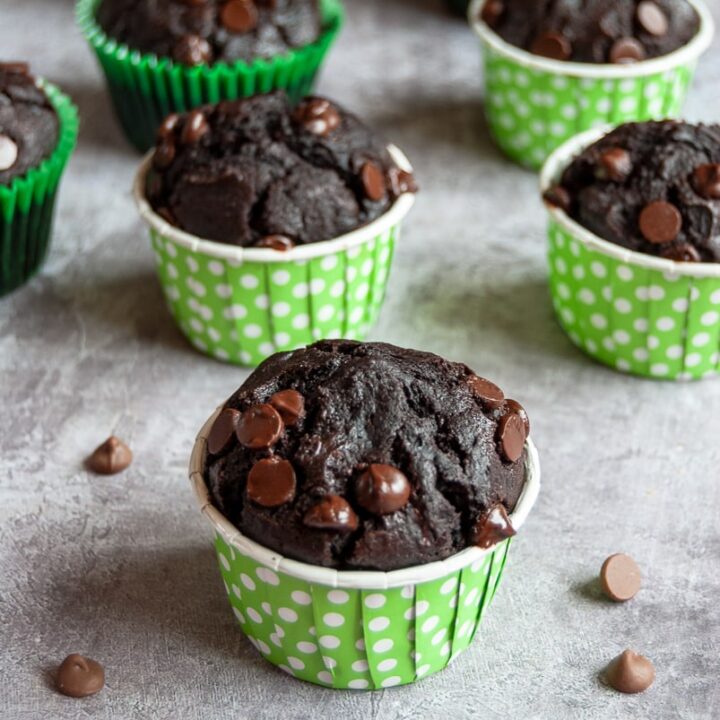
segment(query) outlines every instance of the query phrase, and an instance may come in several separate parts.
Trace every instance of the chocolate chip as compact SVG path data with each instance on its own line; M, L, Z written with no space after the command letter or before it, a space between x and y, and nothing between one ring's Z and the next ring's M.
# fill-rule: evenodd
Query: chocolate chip
M520 416L524 424L526 435L530 436L530 422L529 417L524 407L520 403L513 399L505 399L505 406L508 412L514 413Z
M304 517L304 524L310 527L325 530L333 530L343 532L350 532L356 530L358 526L358 517L348 502L343 498L337 495L329 495L308 510Z
M78 654L69 654L58 668L56 679L56 686L59 692L71 697L80 698L95 694L104 687L105 676L103 667L96 661Z
M663 258L679 262L701 262L702 260L701 256L697 249L692 245L688 243L680 243L678 244L674 244L666 248L663 248L660 254Z
M177 221L174 215L170 209L166 207L160 207L156 208L155 213L168 223L172 225L178 225Z
M208 450L210 454L216 455L225 451L229 446L232 440L235 436L236 429L241 415L239 411L231 408L224 408L216 419L208 435L207 442Z
M284 252L289 250L295 247L295 244L293 240L286 236L277 234L263 236L256 244L255 246L259 248L266 248Z
M236 435L240 443L244 446L251 449L263 449L272 446L280 437L284 429L284 425L280 414L269 404L260 404L250 408L241 415L236 428Z
M669 27L668 17L656 3L649 0L644 0L638 4L636 12L636 19L642 29L646 32L654 36L663 36L667 34Z
M501 0L487 0L482 9L480 15L481 20L487 24L491 28L495 27L504 13L505 9L504 2Z
M189 34L182 37L177 41L173 48L173 58L178 62L185 65L192 66L210 63L212 60L213 54L211 46L207 40L201 36Z
M612 555L606 559L602 566L600 574L601 585L604 593L611 599L617 602L624 602L634 597L640 589L641 579L640 569L633 559L628 555L620 553Z
M363 508L377 515L384 515L391 514L405 507L410 497L411 487L407 477L399 470L391 465L383 464L370 464L367 470L357 478L355 489L357 501Z
M236 33L245 33L251 31L257 26L258 18L257 10L252 0L231 0L223 6L220 15L222 23L227 30Z
M18 146L11 138L4 134L0 134L0 171L4 171L10 169L16 162L18 155Z
M647 658L631 650L626 650L611 662L605 670L604 677L607 683L615 689L623 693L632 694L643 692L653 684L655 677L655 669L653 663Z
M10 62L4 62L0 63L0 72L16 74L28 75L30 71L28 62L19 61L12 61Z
M170 137L162 140L158 146L157 146L153 155L153 166L159 170L163 170L170 166L175 157L176 153L175 145Z
M87 459L86 464L87 468L93 472L100 474L109 475L116 474L126 469L132 462L132 452L128 446L115 436L110 436L107 440L97 447Z
M501 452L506 460L513 463L520 459L523 453L525 443L527 436L523 419L516 413L510 412L501 417L498 426L497 436Z
M194 110L186 117L181 136L181 142L184 144L193 144L199 141L209 130L209 125L202 111L198 110Z
M568 60L572 54L572 46L569 40L559 33L551 31L542 34L535 38L529 50L534 54L556 60Z
M608 179L615 182L622 182L629 176L633 169L631 157L627 150L619 147L613 147L604 151L600 156L598 162L597 174L600 179Z
M260 460L253 466L248 475L247 488L248 497L254 502L264 507L273 508L288 503L294 499L296 490L296 477L292 464L286 460L274 457Z
M389 170L388 175L391 193L396 198L406 193L414 193L418 192L418 187L412 174L402 169L393 167Z
M561 185L557 185L547 189L543 195L544 201L551 206L556 207L569 214L571 207L571 197L568 191Z
M286 427L287 426L294 426L300 418L304 416L305 408L305 403L303 395L297 391L292 389L288 389L276 393L272 395L269 401L272 406L278 411Z
M157 130L157 136L158 140L170 140L174 138L174 133L180 121L180 115L177 113L171 113L164 118Z
M482 403L485 408L489 410L494 410L500 408L503 404L505 397L503 392L497 385L486 379L474 375L469 381L469 384L473 393Z
M516 532L512 525L505 508L501 503L498 503L487 512L482 515L475 528L473 540L474 544L484 549L490 548L505 539L514 536Z
M360 171L360 175L365 196L372 201L379 201L386 197L387 188L386 187L386 181L382 170L375 162L368 161L363 164Z
M639 218L639 227L642 234L648 242L655 244L662 244L671 242L676 239L682 227L682 216L677 207L667 201L654 201L646 206L641 212Z
M699 195L707 199L720 199L720 164L714 163L700 165L695 170L692 177L694 186Z
M626 64L638 62L645 60L647 56L644 46L637 40L632 37L624 37L616 40L611 47L609 54L609 58L612 63L621 64Z
M341 124L341 117L338 111L331 102L323 98L309 98L300 103L293 116L296 122L301 125L307 131L320 136L326 136Z

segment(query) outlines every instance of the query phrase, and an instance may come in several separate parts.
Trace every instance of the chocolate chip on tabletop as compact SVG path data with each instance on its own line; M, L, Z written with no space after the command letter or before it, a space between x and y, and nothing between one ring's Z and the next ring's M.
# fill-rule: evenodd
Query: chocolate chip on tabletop
M66 657L59 667L56 676L56 687L59 692L70 697L79 698L90 696L98 692L103 688L105 680L105 672L101 664L94 660L75 653Z
M628 649L624 651L609 664L603 674L603 678L608 685L617 691L628 694L635 694L646 691L653 683L656 675L654 664L646 657Z
M116 436L111 436L93 451L93 452L86 460L86 465L89 470L98 474L110 475L120 473L129 467L133 457L132 452L128 446Z
M607 558L603 564L600 573L601 586L606 596L616 602L624 602L631 599L638 593L641 583L641 574L638 565L629 555L618 553Z

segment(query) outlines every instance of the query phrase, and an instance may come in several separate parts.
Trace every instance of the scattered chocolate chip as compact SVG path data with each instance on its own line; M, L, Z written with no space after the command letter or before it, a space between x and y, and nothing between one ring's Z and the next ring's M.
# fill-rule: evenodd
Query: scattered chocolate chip
M401 471L394 467L386 464L370 464L367 470L357 478L355 489L357 501L363 508L377 515L384 515L391 514L405 507L410 497L411 487L407 478Z
M342 497L335 495L330 495L308 510L304 517L304 524L310 527L326 530L334 530L342 532L348 532L356 530L358 526L358 517L348 502Z
M173 59L184 65L193 66L211 63L213 55L211 46L205 38L197 35L188 34L180 38L173 47Z
M177 113L171 113L164 118L157 130L157 138L161 141L171 139L173 139L175 131L180 120L180 115Z
M502 416L498 424L498 440L501 452L506 460L513 463L520 459L523 453L524 445L527 438L524 420L517 414L512 412Z
M641 28L646 32L654 36L663 36L667 34L669 27L669 23L668 18L664 12L656 3L649 0L644 0L638 4L636 12L636 19Z
M251 449L263 449L272 446L279 438L283 432L284 426L281 416L270 404L260 404L250 408L243 413L238 421L236 428L236 436L242 445Z
M533 54L556 60L568 60L572 54L572 46L569 40L560 33L549 31L538 36L531 45L530 50Z
M631 650L625 650L610 663L604 673L605 681L614 689L624 693L631 694L643 692L653 684L655 677L655 669L653 663L647 658Z
M491 28L495 27L504 13L505 9L504 2L501 0L487 0L482 9L480 15L481 20L487 24Z
M95 694L103 688L105 679L104 668L96 661L75 653L67 656L58 669L56 679L56 686L59 692L71 697L80 698Z
M490 548L505 539L514 536L516 532L512 525L505 508L501 503L499 503L482 515L475 528L474 539L474 544L484 549Z
M224 27L228 30L235 33L245 33L251 31L257 26L258 18L257 10L252 0L231 0L223 6L220 15L221 21Z
M552 206L560 209L567 213L571 210L571 198L569 193L562 185L555 185L544 192L543 198L546 203Z
M382 170L375 162L368 161L363 164L360 171L360 175L364 192L367 198L373 201L379 201L386 197L387 190L386 185L386 181Z
M20 61L13 61L9 62L4 62L0 63L0 72L28 75L30 71L28 62Z
M692 245L688 243L681 243L675 244L661 250L661 257L678 262L701 262L702 260L701 256L697 249Z
M418 187L413 175L407 171L397 168L391 168L388 173L389 182L392 195L396 198L406 193L418 193Z
M489 410L494 410L500 408L503 404L505 397L503 392L497 385L486 379L476 376L472 376L469 381L469 384L473 393L482 403L485 408Z
M272 406L278 411L286 427L287 426L294 426L300 418L304 416L305 408L305 401L303 395L297 391L292 389L287 389L276 393L272 395L269 401Z
M682 227L682 216L677 207L667 201L654 201L646 206L641 212L639 218L639 227L642 234L647 241L654 244L662 244L671 242L676 239Z
M341 124L341 117L338 111L331 102L323 98L309 98L300 103L295 111L294 116L295 121L301 125L307 131L320 136L326 136Z
M231 408L224 408L217 417L208 435L207 442L208 450L210 454L216 455L226 450L235 436L236 429L241 415L239 411Z
M284 252L296 247L294 241L288 237L283 235L275 234L273 235L268 235L263 237L254 245L259 248L266 248Z
M609 54L609 58L612 63L619 64L628 64L642 61L646 59L647 55L644 47L639 41L632 37L624 37L616 40L611 47Z
M160 142L156 148L153 155L153 166L160 170L167 169L175 158L176 152L175 145L170 137L168 137Z
M110 436L107 440L97 447L87 459L86 464L87 468L93 472L100 474L109 475L116 474L126 469L132 462L132 452L129 447L115 436Z
M194 110L186 117L181 136L181 142L184 144L193 144L199 141L210 129L207 121L202 111L198 110Z
M530 436L530 422L529 417L524 407L520 403L513 399L505 399L505 406L508 412L514 413L520 416L524 424L526 435Z
M612 555L606 559L602 566L600 574L601 585L604 593L611 599L617 602L624 602L634 597L640 589L641 581L640 569L636 563L630 556L621 553Z
M0 134L0 171L4 171L10 169L16 162L18 155L18 146L11 138L4 134Z
M247 492L250 499L261 506L271 508L280 506L294 500L296 489L296 477L292 464L286 460L273 457L274 458L263 459L254 464L249 473L247 483Z
M707 199L720 199L720 164L716 163L704 164L696 168L693 174L693 184L699 195Z
M613 147L604 151L599 157L597 171L598 177L602 179L608 179L614 182L622 182L629 176L633 169L631 156L627 150L619 147Z

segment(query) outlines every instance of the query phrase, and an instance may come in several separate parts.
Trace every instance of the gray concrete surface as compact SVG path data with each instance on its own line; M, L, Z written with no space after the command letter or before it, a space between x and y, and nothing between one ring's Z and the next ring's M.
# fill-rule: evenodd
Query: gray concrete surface
M243 381L246 372L205 359L186 344L164 308L147 239L131 203L129 188L138 159L123 141L112 118L99 72L73 25L71 0L1 0L0 56L32 59L36 69L68 90L80 106L83 122L80 145L65 178L52 252L42 275L0 303L0 568L0 717L7 720L66 719L378 718L690 719L719 717L720 585L719 381L680 385L630 379L597 366L573 349L553 320L545 283L543 221L534 176L507 163L490 144L482 118L479 57L473 36L431 0L348 0L348 25L325 71L319 88L357 110L409 153L423 188L397 256L386 308L372 338L425 348L467 363L498 382L528 407L544 464L544 492L515 549L506 577L477 643L447 671L410 688L361 693L329 691L297 682L264 663L235 627L214 562L209 533L196 510L185 473L193 436L210 411ZM657 684L643 696L621 696L598 684L597 669L627 645L649 655L657 663ZM108 683L101 695L79 702L54 693L49 671L70 651L84 652L106 664ZM592 582L606 554L630 551L644 568L645 585L636 599L623 607L603 602ZM91 477L81 468L84 455L113 431L129 441L137 458L128 473L112 478ZM720 46L704 59L688 108L690 118L720 120Z

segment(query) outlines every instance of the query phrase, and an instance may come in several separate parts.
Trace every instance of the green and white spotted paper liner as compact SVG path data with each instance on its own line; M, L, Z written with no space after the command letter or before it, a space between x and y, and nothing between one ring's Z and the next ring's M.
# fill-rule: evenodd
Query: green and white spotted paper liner
M510 540L504 541L490 549L471 548L442 562L391 572L343 572L308 565L283 558L241 535L212 505L202 474L206 456L205 439L216 413L200 432L191 461L191 479L201 508L214 527L220 569L234 615L249 640L266 659L289 674L312 683L340 689L377 689L412 683L444 668L473 641L481 620L498 587L506 561ZM516 530L522 526L536 499L540 485L539 461L533 443L529 440L526 486L511 519Z
M197 349L220 360L249 366L256 365L273 353L303 347L319 339L336 338L362 339L377 319L383 302L395 246L399 237L401 221L414 202L412 193L400 196L389 211L372 223L340 238L295 248L285 252L253 248L241 248L198 239L170 225L154 213L144 198L144 181L148 163L146 159L136 181L135 196L141 213L149 225L158 274L169 308L179 327ZM409 167L406 159L395 147L390 149L399 165Z
M536 170L555 149L580 132L613 123L678 117L692 80L698 58L710 44L714 32L712 16L700 0L691 0L701 17L701 30L688 45L667 56L631 65L609 65L555 61L537 56L506 43L478 18L485 0L475 0L469 12L471 23L483 41L486 94L486 114L491 133L502 151L516 162Z
M630 251L603 240L583 228L557 208L547 208L550 216L548 232L550 288L558 319L573 343L597 360L624 372L659 379L696 379L717 374L720 369L720 263L680 263ZM570 141L551 156L542 173L542 190L551 186L576 154L603 135L605 130L586 133Z

